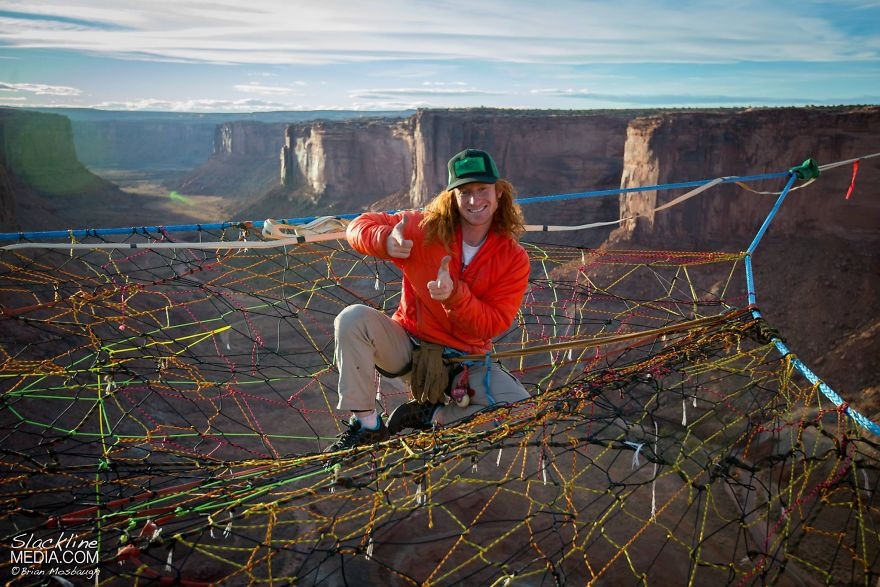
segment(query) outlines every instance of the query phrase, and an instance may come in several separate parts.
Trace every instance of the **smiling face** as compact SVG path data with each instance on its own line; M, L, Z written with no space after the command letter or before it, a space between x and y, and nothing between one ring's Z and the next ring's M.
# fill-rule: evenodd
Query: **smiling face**
M454 189L457 205L461 216L463 232L475 234L481 232L483 237L489 229L498 206L500 194L496 191L496 184L475 182L466 184Z

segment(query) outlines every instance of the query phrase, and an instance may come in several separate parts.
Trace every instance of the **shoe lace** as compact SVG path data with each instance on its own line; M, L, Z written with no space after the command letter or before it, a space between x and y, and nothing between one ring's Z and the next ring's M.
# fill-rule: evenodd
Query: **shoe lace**
M361 426L359 422L351 422L342 420L341 423L347 427L339 436L337 441L333 446L337 448L347 448L353 444L361 432Z

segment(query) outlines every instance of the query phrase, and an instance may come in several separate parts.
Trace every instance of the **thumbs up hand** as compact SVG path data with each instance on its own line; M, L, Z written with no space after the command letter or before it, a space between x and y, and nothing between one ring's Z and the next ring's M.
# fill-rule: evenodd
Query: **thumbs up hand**
M454 284L449 271L449 265L451 260L451 256L446 256L441 261L436 280L428 282L427 286L432 299L439 301L444 301L451 295L454 288Z
M386 248L387 252L390 257L404 259L410 256L414 241L404 238L404 230L406 226L408 216L404 214L402 218L393 228L391 233L386 240Z

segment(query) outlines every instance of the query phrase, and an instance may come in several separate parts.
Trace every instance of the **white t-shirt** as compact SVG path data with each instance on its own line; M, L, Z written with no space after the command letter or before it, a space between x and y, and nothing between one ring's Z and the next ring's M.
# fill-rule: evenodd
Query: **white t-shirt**
M463 269L467 267L478 251L481 247L483 243L480 243L480 245L474 246L469 245L462 241L462 259Z

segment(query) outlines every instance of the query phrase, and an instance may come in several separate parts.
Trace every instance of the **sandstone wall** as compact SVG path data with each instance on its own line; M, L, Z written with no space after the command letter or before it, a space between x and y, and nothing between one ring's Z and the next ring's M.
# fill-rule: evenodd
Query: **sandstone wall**
M260 196L278 185L278 154L284 143L284 134L288 123L273 123L254 121L237 121L218 124L214 130L212 155L207 161L178 181L175 188L184 194L206 194L226 196L232 199L247 201Z
M92 173L81 164L75 151L70 120L64 116L11 109L0 109L0 222L5 230L35 230L69 228L60 218L76 213L90 218L90 222L98 221L102 214L112 213L125 198L123 193L113 184Z
M74 147L70 121L63 116L5 109L0 111L0 162L9 174L25 185L45 195L71 195L98 190L113 189L112 184L101 179L86 169L78 159Z
M237 121L220 124L215 127L213 145L213 155L237 156L253 159L269 159L275 161L284 142L284 134L288 125L284 123L268 123L253 121Z
M356 212L364 209L377 200L407 190L413 173L412 142L409 120L377 119L340 122L325 121L312 124L296 124L288 127L282 152L282 180L289 189L303 188L312 202L340 212Z
M502 175L512 181L522 196L552 194L583 190L596 186L614 187L619 182L626 127L632 115L626 112L618 114L597 114L586 112L480 110L422 110L414 116L415 171L411 191L413 205L422 205L445 187L447 176L446 162L454 153L469 147L484 149L493 155Z
M158 169L188 169L205 162L211 156L213 139L217 126L216 121L210 120L78 120L73 123L74 139L78 155L83 164L93 169L118 169L135 170Z
M756 175L784 171L812 157L821 165L880 151L880 107L763 109L725 113L668 113L634 119L627 130L621 187L646 186L735 175ZM700 242L741 242L745 237L754 235L773 206L777 196L753 194L733 185L716 188L683 204L655 214L650 211L686 190L636 193L620 197L620 217L639 215L639 219L625 222L614 238L646 243L673 242L688 247ZM880 234L880 200L875 187L880 176L880 158L861 161L856 194L849 200L843 199L851 178L851 167L827 171L813 184L791 192L771 225L773 236L784 236L820 232L855 240ZM763 191L781 191L785 180L773 180L749 185Z

